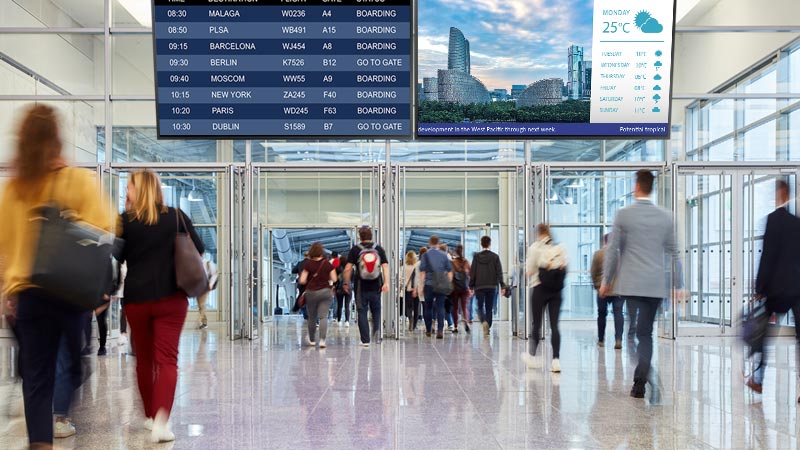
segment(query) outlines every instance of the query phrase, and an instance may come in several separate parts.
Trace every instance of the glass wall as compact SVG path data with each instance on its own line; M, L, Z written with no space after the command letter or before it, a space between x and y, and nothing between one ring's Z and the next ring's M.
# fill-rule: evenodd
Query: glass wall
M800 161L800 134L798 130L798 112L800 108L800 99L788 94L800 94L800 41L795 41L759 64L736 76L714 93L731 95L740 98L730 99L701 100L688 106L686 112L686 159L694 161ZM778 98L783 93L787 98Z

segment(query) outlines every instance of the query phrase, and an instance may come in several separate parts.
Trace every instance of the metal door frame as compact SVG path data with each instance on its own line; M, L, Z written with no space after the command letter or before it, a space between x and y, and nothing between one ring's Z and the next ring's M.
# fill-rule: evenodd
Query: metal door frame
M730 260L731 273L729 290L731 294L730 325L721 325L717 333L708 333L709 328L688 328L691 332L683 332L678 328L678 336L737 336L740 328L742 309L733 299L743 299L753 295L755 279L755 263L754 236L744 236L744 211L750 211L747 217L749 229L753 232L756 218L752 214L755 202L753 176L774 177L784 175L795 176L795 193L800 192L800 163L792 162L748 162L746 167L739 162L674 162L676 180L679 175L697 174L726 175L731 176L731 227ZM776 325L770 327L770 335L794 336L794 326ZM744 275L744 263L743 258L733 256L749 254L751 259L748 285L740 278ZM745 205L745 189L750 189L749 202ZM677 310L674 310L673 322L677 325ZM797 196L794 199L796 208L800 207Z
M520 183L528 183L530 172L530 165L523 163L490 163L481 165L460 162L448 163L412 163L392 164L396 169L396 195L400 200L395 199L396 206L397 239L398 245L401 236L405 237L405 232L409 229L422 229L426 228L466 230L472 227L485 228L485 224L464 224L460 226L417 226L409 225L406 220L407 190L408 174L432 172L465 173L506 173L513 174L513 179L507 193L509 205L508 222L507 226L509 230L513 230L513 236L509 235L507 240L509 256L511 261L519 261L517 238L520 228L526 228L527 224L518 224L518 214L514 213L517 197L520 191ZM398 249L399 255L398 263L394 269L394 277L398 281L397 286L405 286L405 277L403 268L404 248ZM512 323L512 333L517 331L515 325L519 315L519 310L514 311L513 306L520 306L512 302L509 312L509 319ZM402 306L400 299L400 288L393 297L396 305L394 309L399 319ZM399 320L395 320L393 324L395 329L396 337L401 335ZM510 274L513 268L509 267L506 271ZM502 230L502 222L497 229ZM528 188L522 190L527 194ZM465 177L465 193L467 180ZM524 253L521 257L524 262Z
M258 232L258 240L264 240L262 229L270 232L274 229L357 229L362 224L353 224L349 226L342 226L330 224L268 224L265 217L261 217L261 204L268 208L269 197L266 180L271 174L290 173L306 173L310 174L337 173L367 175L369 180L368 199L363 198L364 188L360 190L362 210L369 210L369 226L373 229L376 239L381 235L383 240L388 234L385 216L388 211L386 189L386 165L381 163L254 163L250 165L254 184L257 194L256 209L259 213L253 221L253 226ZM261 280L269 279L271 288L271 269L266 276L263 252L263 241L253 243L259 247L255 251L259 253L256 290L258 301L263 304L263 288L264 284ZM267 314L259 313L260 322L269 322L274 312L268 310ZM386 323L386 311L391 308L381 308ZM390 246L381 244L389 255ZM351 239L356 239L355 235L351 235ZM390 282L391 287L395 284Z

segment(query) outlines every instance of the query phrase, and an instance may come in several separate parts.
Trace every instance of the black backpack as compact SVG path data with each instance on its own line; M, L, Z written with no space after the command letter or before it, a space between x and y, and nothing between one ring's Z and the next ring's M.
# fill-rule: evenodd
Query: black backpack
M564 288L566 275L567 273L566 269L558 268L555 269L539 268L539 279L543 288L551 292L559 292Z

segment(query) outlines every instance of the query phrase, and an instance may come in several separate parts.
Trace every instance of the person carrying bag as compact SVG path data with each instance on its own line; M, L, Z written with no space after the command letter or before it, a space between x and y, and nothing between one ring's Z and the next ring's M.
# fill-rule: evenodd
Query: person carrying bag
M107 274L111 263L110 252L112 221L111 210L93 173L87 170L69 167L61 155L63 146L57 112L50 106L39 104L26 108L17 133L16 154L12 164L13 175L3 190L0 206L4 216L0 224L0 258L3 262L2 279L3 293L8 302L7 313L11 316L19 345L19 358L28 438L32 448L50 448L54 439L53 418L54 376L58 350L60 340L64 337L72 362L70 366L73 371L81 371L80 353L82 345L82 312L100 304L106 283L102 274ZM91 278L85 278L88 269L96 270ZM80 378L79 372L72 375Z

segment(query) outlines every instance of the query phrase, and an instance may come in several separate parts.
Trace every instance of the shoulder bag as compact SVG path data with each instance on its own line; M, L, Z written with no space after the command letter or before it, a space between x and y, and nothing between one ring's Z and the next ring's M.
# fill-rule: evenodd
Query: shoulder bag
M109 232L77 219L78 213L53 200L53 193L61 173L56 173L47 202L31 211L30 222L39 224L38 238L30 279L33 284L76 309L84 311L92 310L103 304L103 296L109 284L112 264L111 254L116 238Z
M197 297L209 291L209 283L202 257L198 251L192 239L185 222L181 211L177 208L173 208L176 215L176 220L177 230L174 247L175 270L177 286L186 293L189 297ZM181 224L185 231L181 233Z

